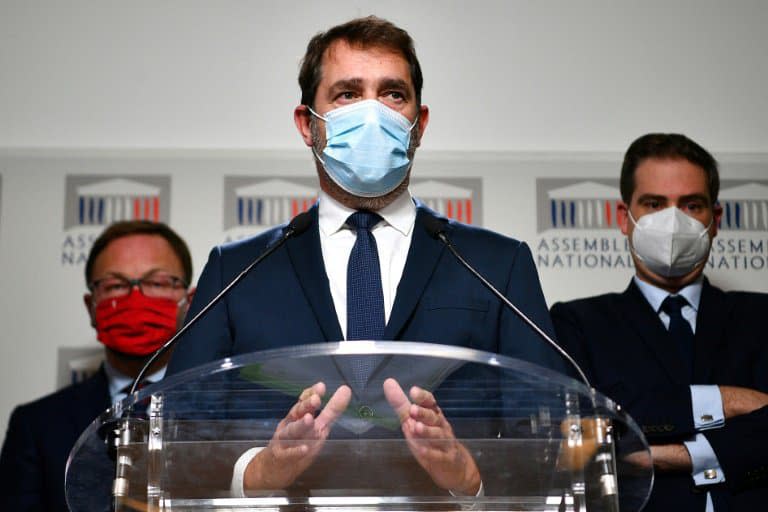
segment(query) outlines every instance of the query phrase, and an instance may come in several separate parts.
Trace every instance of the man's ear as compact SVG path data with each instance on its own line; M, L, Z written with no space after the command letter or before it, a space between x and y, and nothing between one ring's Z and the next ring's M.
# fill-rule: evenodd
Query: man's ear
M96 327L95 318L93 297L91 293L87 293L83 295L83 300L89 316L90 320L91 326L95 328Z
M183 303L179 306L177 311L176 326L177 330L183 326L190 306L196 291L196 287L190 287L187 291L183 299Z
M617 202L617 208L616 212L617 218L617 223L623 235L628 235L629 223L630 222L629 215L629 206L622 201Z
M712 225L710 229L711 237L714 238L717 234L720 224L723 213L723 207L719 203L715 203L713 207L713 218Z
M415 141L414 147L419 147L424 133L427 127L429 120L429 107L425 105L421 105L419 111L419 116L417 122L418 136L418 140Z
M191 305L193 299L196 291L196 287L193 286L188 289L186 294L187 302L187 310L190 304Z
M312 115L306 105L298 105L294 111L294 122L303 140L308 147L312 147L313 144L310 124Z

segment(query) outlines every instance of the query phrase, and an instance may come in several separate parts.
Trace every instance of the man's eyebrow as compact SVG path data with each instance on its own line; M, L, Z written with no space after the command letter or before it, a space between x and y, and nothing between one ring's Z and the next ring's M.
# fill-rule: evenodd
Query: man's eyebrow
M379 89L397 89L407 93L410 91L408 84L405 80L398 78L385 78L380 81L379 85Z
M698 193L694 193L696 194L692 194L681 196L678 201L686 201L699 200L705 203L710 203L708 196Z
M342 79L335 82L330 86L329 90L333 93L343 90L358 90L362 88L363 84L363 80L360 78L351 78L347 79Z
M637 198L637 202L640 202L648 200L658 200L666 202L668 200L667 196L660 194L653 194L647 193L642 195Z

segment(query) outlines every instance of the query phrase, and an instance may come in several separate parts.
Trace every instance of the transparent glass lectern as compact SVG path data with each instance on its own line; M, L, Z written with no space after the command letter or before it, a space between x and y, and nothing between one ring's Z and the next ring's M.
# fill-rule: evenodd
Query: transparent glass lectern
M409 342L345 342L298 346L249 354L197 367L143 389L106 411L87 428L71 452L66 475L67 500L72 512L125 511L387 510L588 511L638 511L648 498L653 476L648 444L632 419L608 399L561 374L515 359L459 347ZM272 438L303 390L321 381L326 389L321 408L339 389L344 407L334 409L327 435L307 440L284 429L279 439ZM256 489L243 489L232 473L255 457L271 463L287 453L301 454L307 468L299 472L296 460L282 467L296 473L286 482L282 473L265 474ZM474 496L444 486L447 468L470 468L476 467L483 487ZM407 397L414 385L433 394L437 406L426 404L435 415L414 428ZM410 427L421 434L404 435Z

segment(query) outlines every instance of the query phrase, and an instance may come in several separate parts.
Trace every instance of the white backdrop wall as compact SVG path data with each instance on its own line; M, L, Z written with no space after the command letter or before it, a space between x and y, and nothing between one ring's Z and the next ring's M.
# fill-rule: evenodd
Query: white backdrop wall
M715 247L709 274L722 287L768 291L768 193L768 35L768 4L757 2L571 2L433 1L386 2L328 0L324 2L69 2L0 0L0 323L0 426L14 405L55 389L60 348L96 347L82 302L82 259L102 225L79 217L79 200L98 189L114 196L122 187L138 187L157 200L159 215L189 240L198 276L210 246L261 229L265 225L235 222L236 201L250 185L253 198L268 199L271 180L282 179L287 191L312 186L312 163L293 128L291 112L299 97L295 75L309 35L351 17L375 13L402 25L414 35L425 75L424 101L431 106L431 121L413 171L425 192L444 202L454 196L471 201L472 222L530 242L549 302L623 288L631 275L623 240L604 211L612 200L622 151L636 136L649 131L681 131L715 152L723 164L723 180L733 212Z

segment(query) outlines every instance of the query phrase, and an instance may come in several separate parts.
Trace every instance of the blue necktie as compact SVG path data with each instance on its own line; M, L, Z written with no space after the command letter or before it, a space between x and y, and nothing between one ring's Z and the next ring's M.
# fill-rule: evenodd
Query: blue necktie
M383 340L385 323L384 304L380 267L376 241L370 229L382 219L379 215L366 211L356 211L347 220L347 224L356 230L356 240L350 255L347 272L347 340ZM358 385L363 386L375 368L376 359L371 357L359 357L352 360L353 372Z
M682 315L682 308L688 305L688 301L682 296L677 296L669 295L662 303L661 308L670 318L668 331L672 339L676 341L685 366L689 373L687 376L689 383L692 377L694 357L694 334L690 324Z

